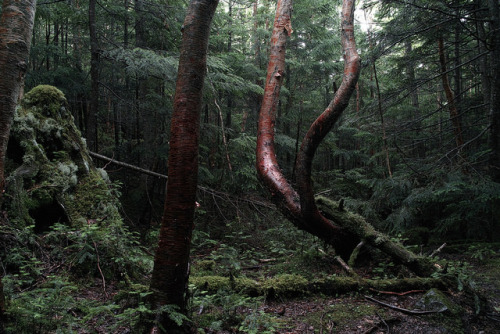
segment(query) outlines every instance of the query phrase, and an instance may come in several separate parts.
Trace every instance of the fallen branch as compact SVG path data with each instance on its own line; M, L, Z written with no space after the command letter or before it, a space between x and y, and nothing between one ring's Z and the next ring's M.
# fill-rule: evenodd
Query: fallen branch
M406 314L415 315L421 315L428 314L441 313L443 312L448 309L445 307L439 310L428 311L416 310L411 310L402 308L389 304L380 301L368 296L364 296L364 298L373 302L377 303L381 305L401 312Z
M441 250L448 244L444 243L440 246L440 247L433 251L429 256L429 257L433 257L434 256L438 253L442 251Z
M162 174L158 173L138 167L137 166L122 162L99 154L94 152L89 151L89 155L92 157L109 162L118 166L124 167L130 169L149 175L160 178L167 179L167 176Z
M425 292L425 290L412 290L404 292L383 291L376 290L372 288L370 288L370 290L376 292L380 294L385 294L392 295L403 296L412 293L416 293Z
M358 277L358 274L339 256L335 256L335 260L339 263L348 274L353 277L356 278Z

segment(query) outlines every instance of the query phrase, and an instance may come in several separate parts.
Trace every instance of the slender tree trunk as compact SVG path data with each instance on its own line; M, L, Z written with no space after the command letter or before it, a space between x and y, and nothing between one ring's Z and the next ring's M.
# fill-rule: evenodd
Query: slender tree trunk
M490 108L490 144L491 152L489 164L490 172L493 181L500 183L500 12L498 0L489 0L489 8L492 31L491 30L492 42L491 70L492 78Z
M97 127L97 115L99 107L99 50L97 33L96 22L96 0L89 0L89 26L90 38L91 60L90 74L91 80L90 106L89 107L86 119L86 136L87 144L90 150L98 151L97 147L98 143L97 136L98 136Z
M407 70L409 83L408 87L410 94L410 98L413 112L412 115L414 126L415 132L416 130L415 150L417 157L423 157L425 154L425 149L423 141L422 142L420 138L422 127L420 108L419 100L418 89L416 82L415 66L415 62L412 57L412 43L408 38L405 42L405 51L406 55L409 59L407 63Z
M22 1L8 0L3 0L2 7L2 13L0 19L0 207L3 200L3 194L5 187L5 160L7 147L12 123L21 88L24 83L24 78L28 65L30 46L33 30L36 2L36 0L26 0ZM3 327L5 312L5 300L3 290L3 285L0 278L0 332L3 332Z
M439 58L441 69L441 76L443 88L446 96L447 102L450 118L453 128L455 138L456 146L460 152L463 143L462 128L455 101L455 98L450 86L447 73L447 64L444 46L443 36L442 38L441 34L438 38L438 46ZM463 169L464 173L467 170Z
M214 0L191 0L184 23L184 27L171 126L170 148L168 162L168 175L167 188L164 212L151 282L152 298L152 306L156 309L164 305L172 304L178 307L180 312L186 313L186 306L187 284L189 273L188 266L195 205L195 198L197 185L199 126L202 103L202 91L206 69L206 58L210 26L218 1ZM157 320L160 326L169 333L179 333L188 332L185 326L178 327L166 314L162 313Z
M373 72L375 80L376 86L377 100L377 104L381 122L382 130L382 139L386 165L388 174L391 179L392 177L392 173L389 155L388 145L387 141L386 130L386 125L384 119L384 115L382 105L381 95L380 90L375 61L373 61Z

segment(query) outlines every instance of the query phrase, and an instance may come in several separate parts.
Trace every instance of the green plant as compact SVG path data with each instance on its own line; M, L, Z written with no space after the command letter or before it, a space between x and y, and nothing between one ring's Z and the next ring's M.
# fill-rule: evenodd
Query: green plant
M488 244L473 244L469 246L468 251L473 259L480 260L478 261L484 262L486 261L493 256L495 256L497 253L495 249L494 245Z

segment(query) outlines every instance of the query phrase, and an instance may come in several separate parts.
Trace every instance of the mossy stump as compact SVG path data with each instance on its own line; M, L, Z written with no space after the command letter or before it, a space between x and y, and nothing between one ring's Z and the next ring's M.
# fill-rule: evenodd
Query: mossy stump
M6 166L7 184L3 210L8 211L10 221L19 228L33 225L36 233L46 232L53 224L60 223L73 225L78 224L100 222L119 217L118 201L109 182L106 172L95 167L89 155L86 144L75 124L72 116L67 108L67 101L62 92L53 86L40 85L28 92L16 111L9 141Z

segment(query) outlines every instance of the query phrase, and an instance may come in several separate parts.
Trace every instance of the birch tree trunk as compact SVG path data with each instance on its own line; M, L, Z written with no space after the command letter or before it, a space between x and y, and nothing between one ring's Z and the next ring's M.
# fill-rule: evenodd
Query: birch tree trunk
M26 0L20 1L8 0L4 0L2 4L2 14L0 20L0 137L0 204L1 206L5 182L5 177L4 172L6 151L15 110L22 87L24 83L24 78L28 65L29 54L34 22L36 0ZM3 327L5 307L5 301L3 291L3 285L0 279L0 332L3 332Z
M214 0L191 0L184 23L183 35L171 126L170 148L168 162L168 179L164 212L151 282L152 298L152 306L156 309L166 305L176 305L179 312L186 313L186 303L187 285L189 273L188 266L194 215L198 168L198 148L200 115L202 103L202 91L206 70L206 58L210 26L218 1ZM189 333L189 327L176 325L163 311L157 319L157 329L171 333Z

